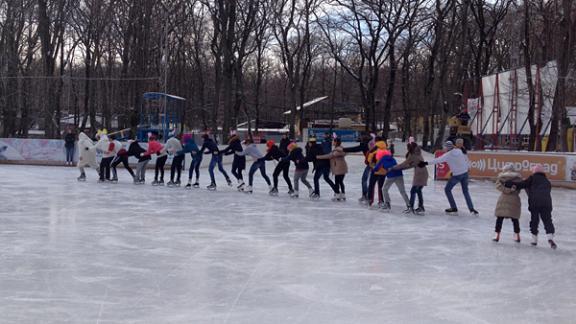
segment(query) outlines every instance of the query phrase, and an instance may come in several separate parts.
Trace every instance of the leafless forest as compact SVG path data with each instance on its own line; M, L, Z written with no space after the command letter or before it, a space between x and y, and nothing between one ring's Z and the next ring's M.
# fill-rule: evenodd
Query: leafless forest
M131 111L140 106L142 93L149 91L164 91L186 98L186 124L191 128L229 129L239 122L255 121L249 126L257 130L264 121L282 121L282 111L293 109L287 122L294 131L297 106L315 97L329 96L330 105L361 106L367 130L381 129L386 136L390 121L398 122L404 137L417 132L423 134L423 142L439 143L445 134L431 135L434 128L444 129L446 117L458 111L465 91L470 98L477 95L481 76L500 71L557 61L559 78L555 96L549 150L565 147L564 134L568 127L565 105L576 105L573 92L576 32L576 2L572 0L138 0L0 0L0 116L2 137L27 137L32 126L44 129L48 138L60 138L62 116L71 116L78 127L97 127L96 117L101 116L102 126L110 128L113 119L117 117L120 127L130 127ZM530 109L534 108L534 83L531 88ZM539 118L530 118L529 127L535 129Z

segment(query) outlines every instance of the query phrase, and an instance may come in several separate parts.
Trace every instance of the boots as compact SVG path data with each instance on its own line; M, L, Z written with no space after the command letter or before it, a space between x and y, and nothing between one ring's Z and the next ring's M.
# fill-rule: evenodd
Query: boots
M557 246L553 239L554 238L554 234L547 234L548 238L548 243L549 243L551 248L556 250Z
M533 234L532 235L532 240L531 245L533 246L537 246L538 236Z
M494 242L499 242L500 238L500 232L495 232L495 237L493 239Z
M520 235L519 233L514 233L514 241L518 243L520 243L521 242Z

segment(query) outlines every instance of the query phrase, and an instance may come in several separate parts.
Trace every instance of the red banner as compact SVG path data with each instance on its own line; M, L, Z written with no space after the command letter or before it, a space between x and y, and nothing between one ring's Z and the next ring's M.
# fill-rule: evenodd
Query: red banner
M449 167L446 163L442 163L440 164L436 164L435 167L435 179L438 180L448 180L450 177L450 171ZM439 150L435 152L435 158L442 156L445 152L441 150Z

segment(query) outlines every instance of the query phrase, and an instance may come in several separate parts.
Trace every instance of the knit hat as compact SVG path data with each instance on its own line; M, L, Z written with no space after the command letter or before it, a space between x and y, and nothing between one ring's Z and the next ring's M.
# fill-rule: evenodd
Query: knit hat
M452 141L447 141L445 142L443 147L448 150L450 150L454 148L454 145Z
M541 164L537 164L533 166L531 170L533 174L534 173L545 173L545 171L542 165Z
M296 143L290 143L287 147L288 151L292 151L294 149L298 147Z
M511 163L506 164L503 168L503 172L516 172L516 170L513 164Z

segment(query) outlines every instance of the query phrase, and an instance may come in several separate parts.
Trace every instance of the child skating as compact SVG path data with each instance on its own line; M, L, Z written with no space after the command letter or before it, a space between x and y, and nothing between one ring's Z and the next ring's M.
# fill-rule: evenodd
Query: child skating
M501 192L501 193L496 204L495 213L496 218L494 243L500 241L500 235L504 219L510 219L513 225L514 235L514 241L520 243L520 230L519 219L521 215L521 201L519 195L519 191L515 185L509 188L504 185L507 181L518 182L522 181L521 175L517 172L512 164L506 164L500 174L499 172L496 182L496 189Z
M344 178L348 171L348 167L345 158L346 154L342 145L341 139L337 138L333 140L334 148L331 153L323 155L317 156L318 159L326 159L330 160L330 169L331 173L335 176L334 195L333 201L346 201L345 193Z
M425 212L422 189L426 186L429 175L426 166L420 167L418 166L420 162L424 161L421 151L416 142L412 141L407 146L407 152L405 161L393 167L393 170L402 170L412 168L414 168L414 172L411 190L410 191L409 208L408 212L412 212L418 215L423 215ZM417 195L418 199L418 208L414 209L414 206Z

